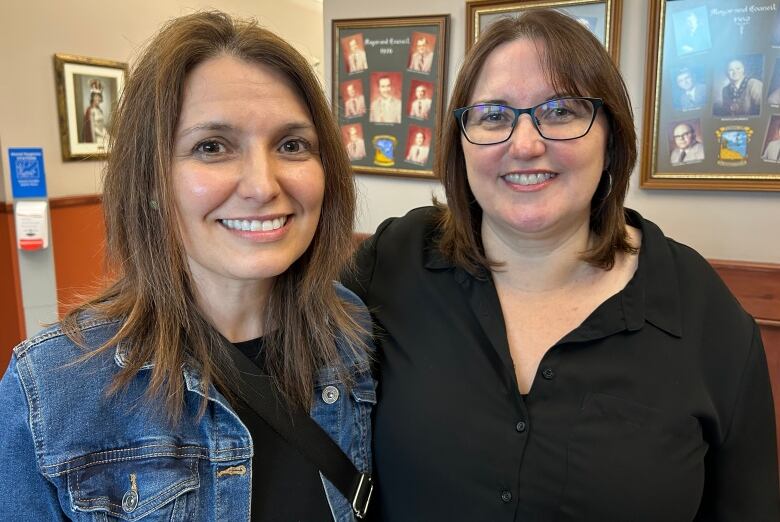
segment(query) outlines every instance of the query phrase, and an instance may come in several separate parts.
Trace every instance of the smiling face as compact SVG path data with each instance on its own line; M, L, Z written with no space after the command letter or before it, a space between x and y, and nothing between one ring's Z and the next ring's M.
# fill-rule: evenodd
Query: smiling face
M175 136L172 172L175 200L183 243L195 285L222 285L232 281L267 284L290 267L307 249L317 228L324 194L324 174L318 153L317 134L308 110L286 78L270 68L223 55L204 61L190 72L184 85L182 107Z
M678 86L681 90L686 91L690 90L693 86L693 79L690 73L686 71L679 74L676 80Z
M425 137L424 133L418 131L415 135L415 143L418 147L423 145L425 141Z
M682 149L686 149L692 145L695 136L693 130L689 125L685 124L681 124L674 127L673 135L677 148Z
M731 83L737 84L743 79L745 75L744 66L742 62L738 60L734 60L728 63L727 70L727 75Z
M415 92L416 99L423 100L426 96L426 87L421 85L416 87Z
M482 234L506 237L516 236L543 237L588 223L591 200L604 169L608 127L604 114L600 111L589 133L580 138L566 141L547 141L539 135L527 114L521 116L510 139L503 143L492 145L474 145L461 136L469 186L482 210ZM555 97L574 93L555 93L547 78L535 45L532 41L522 38L500 45L488 55L468 101L469 105L490 101L520 108L533 106Z
M378 86L380 95L384 98L389 98L392 94L392 86L390 78L380 78L378 81Z

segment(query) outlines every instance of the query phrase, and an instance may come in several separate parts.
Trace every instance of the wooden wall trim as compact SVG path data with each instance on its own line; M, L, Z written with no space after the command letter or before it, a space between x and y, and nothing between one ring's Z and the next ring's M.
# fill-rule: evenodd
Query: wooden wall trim
M95 194L91 195L87 195L69 196L53 198L49 199L49 204L50 208L60 208L76 206L81 206L95 204L100 204L102 201L102 194ZM8 202L6 203L0 204L0 213L13 213L13 202Z
M81 206L99 204L102 202L102 194L96 194L92 195L84 195L53 198L48 201L51 208L61 208L77 206Z
M780 326L780 264L722 260L713 260L708 260L743 306L750 314L754 316L759 324Z

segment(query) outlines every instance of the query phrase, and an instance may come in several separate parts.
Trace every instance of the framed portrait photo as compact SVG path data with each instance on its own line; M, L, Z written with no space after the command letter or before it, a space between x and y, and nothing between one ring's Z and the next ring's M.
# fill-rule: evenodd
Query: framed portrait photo
M440 126L445 101L447 45L449 16L445 15L415 17L333 20L333 43L332 106L341 130L342 140L355 173L427 178L434 178L432 163L436 136Z
M651 189L684 189L780 191L780 12L771 3L765 5L743 0L650 0L649 27L641 165L641 187Z
M470 49L481 33L491 24L500 18L516 16L526 10L538 8L546 8L558 10L576 19L593 32L596 37L604 44L613 60L617 64L619 60L620 24L622 8L622 0L559 0L555 1L523 0L469 0L467 4L467 21L466 50Z
M62 157L64 161L105 159L107 153L108 131L118 101L124 87L128 68L127 64L108 60L63 54L55 54L54 59L58 112Z

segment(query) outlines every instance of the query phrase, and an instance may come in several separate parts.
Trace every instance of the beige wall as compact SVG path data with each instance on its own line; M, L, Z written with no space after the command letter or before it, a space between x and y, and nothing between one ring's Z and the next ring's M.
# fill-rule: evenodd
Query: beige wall
M639 189L638 172L634 172L626 204L658 224L667 235L692 246L708 258L780 262L780 193L648 190ZM449 13L451 17L451 29L448 79L451 85L465 49L465 3L448 0L395 0L391 2L376 0L324 0L325 48L330 50L331 24L333 19ZM372 231L386 217L403 214L411 208L429 203L431 193L439 191L437 183L421 180L414 180L358 175L362 212L357 226L360 231ZM644 88L644 69L647 33L647 0L624 0L621 46L621 67L628 86L636 116L637 129L641 129ZM331 56L326 53L325 64L327 86L331 80Z
M143 0L121 1L71 0L24 0L3 2L0 18L0 114L0 144L2 148L2 172L8 173L7 147L43 147L49 197L99 193L102 162L93 161L63 162L61 158L52 55L56 53L68 53L132 63L133 57L144 43L167 19L201 9L215 7L235 15L257 18L261 24L286 38L311 60L322 62L323 47L322 0L220 0L216 2L197 0ZM9 175L4 174L0 194L2 202L11 200Z

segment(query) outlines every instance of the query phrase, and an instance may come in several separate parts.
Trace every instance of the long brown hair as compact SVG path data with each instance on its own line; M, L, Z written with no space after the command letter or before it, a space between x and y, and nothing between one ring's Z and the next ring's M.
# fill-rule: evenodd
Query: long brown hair
M108 262L119 278L103 293L70 312L63 320L63 329L79 342L78 319L85 312L122 321L117 334L89 356L117 345L129 346L125 363L109 391L116 391L131 381L144 364L153 363L146 397L161 397L166 416L176 421L182 412L185 385L180 370L185 361L195 366L203 382L226 391L226 364L221 354L225 341L199 310L178 226L171 171L175 131L181 110L182 88L189 72L200 63L217 56L228 55L271 68L287 77L308 109L317 132L325 183L321 215L313 240L303 255L275 280L264 320L276 328L266 336L264 347L267 370L290 403L309 408L315 372L324 365L334 365L348 380L348 374L338 356L335 339L341 334L355 346L361 347L362 328L352 319L351 308L337 297L333 284L350 257L355 203L354 184L348 159L330 109L312 68L288 43L251 21L233 19L221 12L201 12L172 20L150 41L130 74L113 122L111 151L105 173L103 203L107 233Z
M500 45L521 38L533 40L542 53L542 61L554 91L575 95L599 97L604 101L603 109L609 125L606 165L611 178L604 174L591 202L590 227L594 239L593 246L581 256L588 263L606 269L612 268L617 251L635 252L628 241L623 205L631 173L637 158L635 133L631 105L623 79L603 46L587 28L568 16L553 10L532 9L517 17L500 19L488 28L466 55L456 80L440 138L440 143L434 161L434 168L444 184L447 205L436 202L442 233L439 244L440 249L457 264L473 274L481 274L496 265L485 256L480 233L482 212L468 184L460 128L451 111L467 105L487 57Z

